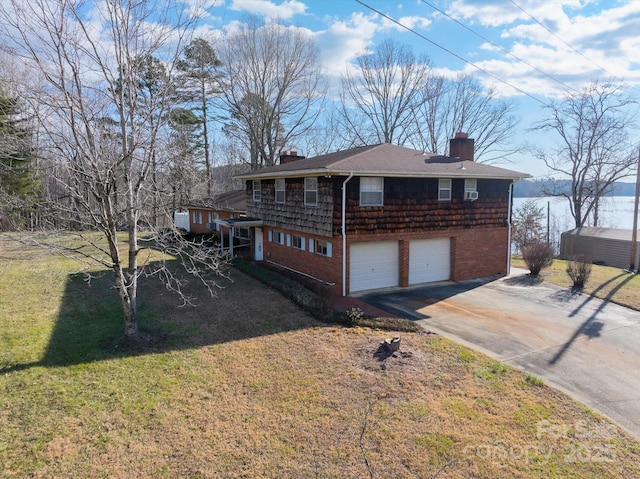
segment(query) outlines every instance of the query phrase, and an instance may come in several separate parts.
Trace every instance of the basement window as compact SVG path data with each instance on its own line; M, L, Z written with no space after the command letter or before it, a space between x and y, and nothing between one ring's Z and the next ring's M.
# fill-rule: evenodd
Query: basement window
M383 198L384 182L382 177L362 177L360 180L360 206L383 206Z
M291 246L296 249L303 250L305 249L305 238L297 235L292 235L291 240Z
M438 196L438 201L451 201L451 185L452 179L439 179Z
M281 231L274 231L273 234L272 238L273 242L283 245L285 244L285 234Z
M315 243L315 252L320 255L330 257L332 256L332 244L326 241L322 240L316 240Z

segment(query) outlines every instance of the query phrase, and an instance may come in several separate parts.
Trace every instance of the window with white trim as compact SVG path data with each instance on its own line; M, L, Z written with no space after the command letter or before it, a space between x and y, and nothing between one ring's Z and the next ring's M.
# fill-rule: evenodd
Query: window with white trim
M383 206L383 201L384 179L381 177L360 177L360 206Z
M305 248L305 238L297 235L292 235L291 240L291 246L296 249L303 250L304 252Z
M261 202L261 180L253 180L252 184L253 192L253 201L257 203Z
M283 245L285 244L285 234L281 231L274 231L273 234L273 242Z
M439 179L438 194L438 200L443 201L451 201L451 189L452 179Z
M464 188L464 200L474 200L478 198L477 191L477 179L465 179Z
M235 227L234 230L234 236L238 238L249 239L249 228L241 227Z
M202 211L198 210L194 210L192 216L192 220L194 224L202 224Z
M324 256L331 257L332 255L332 244L329 242L322 240L316 240L315 243L315 250L316 254L322 255Z
M306 177L304 180L304 206L317 206L317 192L318 182L316 177Z
M286 194L285 183L285 179L281 178L275 180L275 202L279 204L284 204L285 202Z

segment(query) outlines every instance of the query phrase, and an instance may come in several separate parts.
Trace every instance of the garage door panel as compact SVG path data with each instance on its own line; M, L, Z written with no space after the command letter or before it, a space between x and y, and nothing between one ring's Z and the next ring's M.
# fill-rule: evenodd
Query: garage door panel
M438 281L449 280L451 276L450 245L450 238L436 238L434 239L414 240L410 242L409 255L409 284L417 284Z
M387 241L383 242L355 243L350 246L350 292L354 292L389 287L398 286L399 282L399 250L397 241Z

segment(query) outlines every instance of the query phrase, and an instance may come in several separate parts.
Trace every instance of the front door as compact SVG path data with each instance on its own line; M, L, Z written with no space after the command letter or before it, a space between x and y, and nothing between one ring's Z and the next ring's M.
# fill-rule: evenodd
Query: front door
M263 261L263 232L262 228L256 227L254 233L254 261Z

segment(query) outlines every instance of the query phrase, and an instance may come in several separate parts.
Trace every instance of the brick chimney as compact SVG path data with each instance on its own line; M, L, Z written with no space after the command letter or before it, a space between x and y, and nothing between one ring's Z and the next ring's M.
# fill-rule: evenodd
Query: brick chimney
M298 156L298 152L293 150L291 151L285 150L280 152L279 158L280 160L280 164L284 164L306 158L303 156Z
M464 160L474 161L474 139L468 138L468 134L461 132L456 133L454 138L450 140L450 146L449 157L456 157L460 158Z

